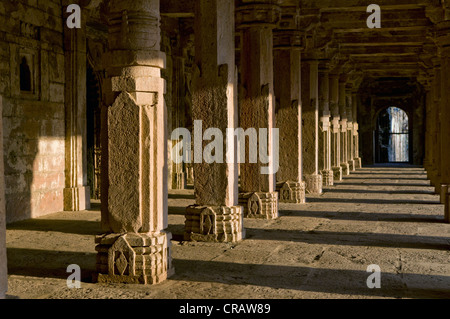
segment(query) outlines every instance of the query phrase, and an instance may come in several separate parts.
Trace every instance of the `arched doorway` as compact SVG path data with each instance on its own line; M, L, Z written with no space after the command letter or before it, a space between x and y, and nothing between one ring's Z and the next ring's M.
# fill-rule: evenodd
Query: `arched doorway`
M411 159L410 154L410 126L408 114L400 108L392 106L385 109L380 112L377 120L376 139L375 143L376 147L376 163L410 163Z

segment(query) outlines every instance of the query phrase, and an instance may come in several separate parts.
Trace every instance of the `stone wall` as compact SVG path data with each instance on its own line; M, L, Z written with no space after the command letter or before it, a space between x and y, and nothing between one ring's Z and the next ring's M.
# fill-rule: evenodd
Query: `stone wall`
M0 1L0 75L0 93L3 97L4 156L6 192L6 218L7 222L36 217L63 210L63 198L65 159L64 143L65 131L64 94L65 84L62 10L60 1L17 0L17 1Z

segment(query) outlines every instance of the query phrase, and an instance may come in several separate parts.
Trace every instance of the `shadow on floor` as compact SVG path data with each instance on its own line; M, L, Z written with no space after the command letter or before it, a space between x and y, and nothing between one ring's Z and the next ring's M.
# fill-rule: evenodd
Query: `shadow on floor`
M400 222L415 223L445 223L444 214L440 215L428 215L404 214L398 213L392 214L386 213L358 212L314 211L302 211L280 210L280 216L293 217L325 218L336 220L370 221Z
M399 298L403 297L424 298L447 298L450 294L450 277L412 274L403 274L399 275L388 273L381 273L382 289L368 289L366 282L370 274L365 271L366 265L361 265L361 271L344 269L332 269L271 265L243 264L211 261L185 260L175 259L173 263L177 274L171 280L181 280L195 282L223 283L227 284L263 286L278 289L283 289L352 295ZM413 287L417 286L422 288L407 288L405 281ZM246 297L252 299L251 295ZM439 282L439 285L432 285Z
M96 268L96 253L60 251L56 251L32 249L12 248L7 248L8 270L8 275L14 275L36 277L50 278L67 279L71 273L67 273L67 266L74 264L79 265L81 269L81 282L92 282L92 276L95 272Z
M92 236L103 234L100 221L74 220L64 220L42 219L32 219L28 220L14 223L7 225L7 230L22 230L29 231L52 232L56 232L72 234L85 235L94 235Z
M381 205L392 204L405 204L414 205L418 204L419 205L441 205L439 198L433 201L415 200L410 199L406 200L394 200L372 199L362 199L348 198L350 199L342 198L326 198L328 197L308 197L306 202L313 203L321 202L324 203L337 203L360 204L377 204Z
M326 187L328 188L324 188L324 193L347 193L370 194L388 194L411 195L435 195L437 194L433 191L417 190L385 190L387 191L379 190L370 190L352 189L336 188ZM344 184L342 186L346 185L348 184Z
M268 229L246 228L246 238L249 239L299 242L314 244L332 245L366 246L396 248L424 249L441 250L450 250L450 244L449 240L443 237L431 236L425 236L403 235L379 233L338 232L322 231L300 231L277 229Z

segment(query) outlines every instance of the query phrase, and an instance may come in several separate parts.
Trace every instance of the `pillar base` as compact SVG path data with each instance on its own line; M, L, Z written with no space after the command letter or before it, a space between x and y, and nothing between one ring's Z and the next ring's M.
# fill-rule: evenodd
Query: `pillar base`
M349 167L349 172L354 172L356 170L355 166L355 162L354 160L350 160L348 163Z
M354 159L354 164L355 162L354 166L355 170L357 169L361 169L362 167L362 159L359 157L355 158Z
M245 231L243 227L243 208L240 206L226 207L228 206L218 206L214 207L193 205L186 208L186 214L184 241L205 242L228 242L232 243L242 241L245 237Z
M84 187L70 188L65 188L63 192L64 200L64 211L81 211L90 209L90 189L89 185Z
M450 186L449 184L441 184L440 191L440 200L441 204L446 204L446 200Z
M343 176L347 176L350 175L349 164L347 163L343 163L340 165L342 168L342 170Z
M323 185L324 187L329 186L333 186L334 184L334 172L331 170L324 170L320 173L322 173L323 181Z
M271 220L279 217L278 210L278 192L255 192L253 193L239 193L239 204L244 207L244 217L248 218L263 219Z
M288 182L277 183L277 191L279 194L279 202L286 203L290 203L303 204L307 201L305 200L306 184L303 182L292 182L288 181Z
M172 189L177 190L181 190L186 188L187 182L187 177L186 173L173 173L172 188Z
M311 175L307 175L305 176L306 186L306 192L309 194L313 194L315 195L322 194L323 188L323 180L322 175L317 174L313 174Z
M342 167L334 167L332 168L334 176L334 181L341 181L343 180L343 176Z
M171 261L171 243L172 233L161 232L160 233L136 234L137 233L115 234L107 234L96 237L97 265L96 263L98 275L93 280L102 283L150 284L157 284L162 282L175 273Z

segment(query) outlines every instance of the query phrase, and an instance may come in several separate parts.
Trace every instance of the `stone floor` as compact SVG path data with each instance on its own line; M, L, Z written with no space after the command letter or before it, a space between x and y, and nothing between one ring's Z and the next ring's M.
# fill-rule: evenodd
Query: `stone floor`
M357 171L333 188L326 188L323 196L308 196L308 205L280 204L280 219L272 221L244 220L248 238L239 245L179 242L183 233L184 208L193 202L193 190L170 192L170 230L174 233L173 260L177 274L158 286L97 285L90 281L95 267L94 235L100 234L98 203L92 211L74 213L64 212L37 219L9 225L7 233L9 275L9 296L23 298L189 298L201 299L282 298L450 298L450 224L443 224L443 208L428 181L424 169L412 167L400 168L394 166L365 168ZM71 264L78 264L82 270L83 281L81 289L67 289L66 284L66 267ZM367 267L372 264L381 266L381 289L370 289L366 287Z

